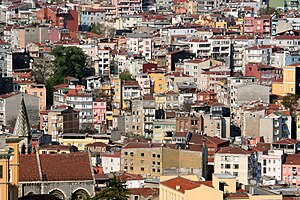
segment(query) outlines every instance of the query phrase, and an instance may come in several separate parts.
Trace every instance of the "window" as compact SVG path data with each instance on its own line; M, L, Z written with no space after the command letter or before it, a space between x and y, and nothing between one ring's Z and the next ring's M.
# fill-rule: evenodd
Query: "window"
M144 153L141 153L141 156L144 157Z
M152 172L155 172L155 169L153 167Z
M157 158L160 158L160 154L157 154Z
M155 158L157 156L154 154L152 154L152 157Z
M141 167L140 170L143 171L144 171L144 167Z
M225 164L225 169L230 169L231 167L231 165L229 164Z
M144 160L141 160L141 164L144 164Z
M3 167L4 166L0 165L0 178L3 178Z
M133 167L130 167L130 170L133 170Z
M263 174L266 174L266 167L263 167Z
M263 165L266 166L266 160L264 158L263 163Z
M124 155L128 155L128 152L124 152Z
M238 177L238 175L239 177L238 172L233 172L233 176L234 176Z
M221 164L221 169L224 169L224 164Z
M233 169L239 169L239 164L234 164L233 167Z

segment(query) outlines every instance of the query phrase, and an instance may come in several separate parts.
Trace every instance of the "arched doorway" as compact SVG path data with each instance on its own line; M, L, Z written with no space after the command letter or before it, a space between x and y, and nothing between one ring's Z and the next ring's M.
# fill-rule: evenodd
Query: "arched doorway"
M65 200L65 197L63 193L59 190L54 190L48 193L53 196L62 200Z
M80 189L76 190L75 192L73 192L72 196L72 200L84 200L88 198L89 196L88 192L82 189Z

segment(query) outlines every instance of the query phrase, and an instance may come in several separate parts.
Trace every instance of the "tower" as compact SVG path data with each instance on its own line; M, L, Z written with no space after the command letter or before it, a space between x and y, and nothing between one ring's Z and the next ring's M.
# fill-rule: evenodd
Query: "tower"
M14 129L13 135L18 137L23 140L21 140L19 146L21 154L30 153L31 146L30 137L30 128L29 121L25 104L24 97L23 95L22 98L19 111Z

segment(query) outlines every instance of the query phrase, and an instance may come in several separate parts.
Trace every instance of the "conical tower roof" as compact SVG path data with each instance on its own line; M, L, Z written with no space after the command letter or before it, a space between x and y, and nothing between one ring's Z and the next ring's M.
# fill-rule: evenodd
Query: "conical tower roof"
M22 98L20 107L16 122L14 129L13 135L19 136L22 137L27 137L29 133L30 129L28 117L25 104L23 95L22 94Z

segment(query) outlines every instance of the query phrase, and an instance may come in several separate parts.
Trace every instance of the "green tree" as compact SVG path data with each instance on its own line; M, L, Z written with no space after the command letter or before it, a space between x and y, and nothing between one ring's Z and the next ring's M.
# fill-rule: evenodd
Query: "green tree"
M129 192L125 187L117 178L115 174L114 173L113 177L110 182L110 187L105 188L105 189L94 197L93 200L127 200L129 197Z
M80 80L85 77L85 73L84 72L87 67L87 55L85 55L81 48L79 48L74 46L68 47L61 46L54 48L51 53L55 58L53 62L52 63L53 75L46 81L47 97L47 102L48 104L52 104L53 100L53 86L58 85L63 83L65 77L70 76L77 78Z
M132 80L132 76L127 68L126 70L125 70L121 73L119 74L119 78L122 80Z
M285 107L290 109L290 113L293 114L295 110L295 106L297 106L297 102L299 98L299 95L295 94L290 94L291 93L287 94L287 95L283 97L283 101L282 103Z

